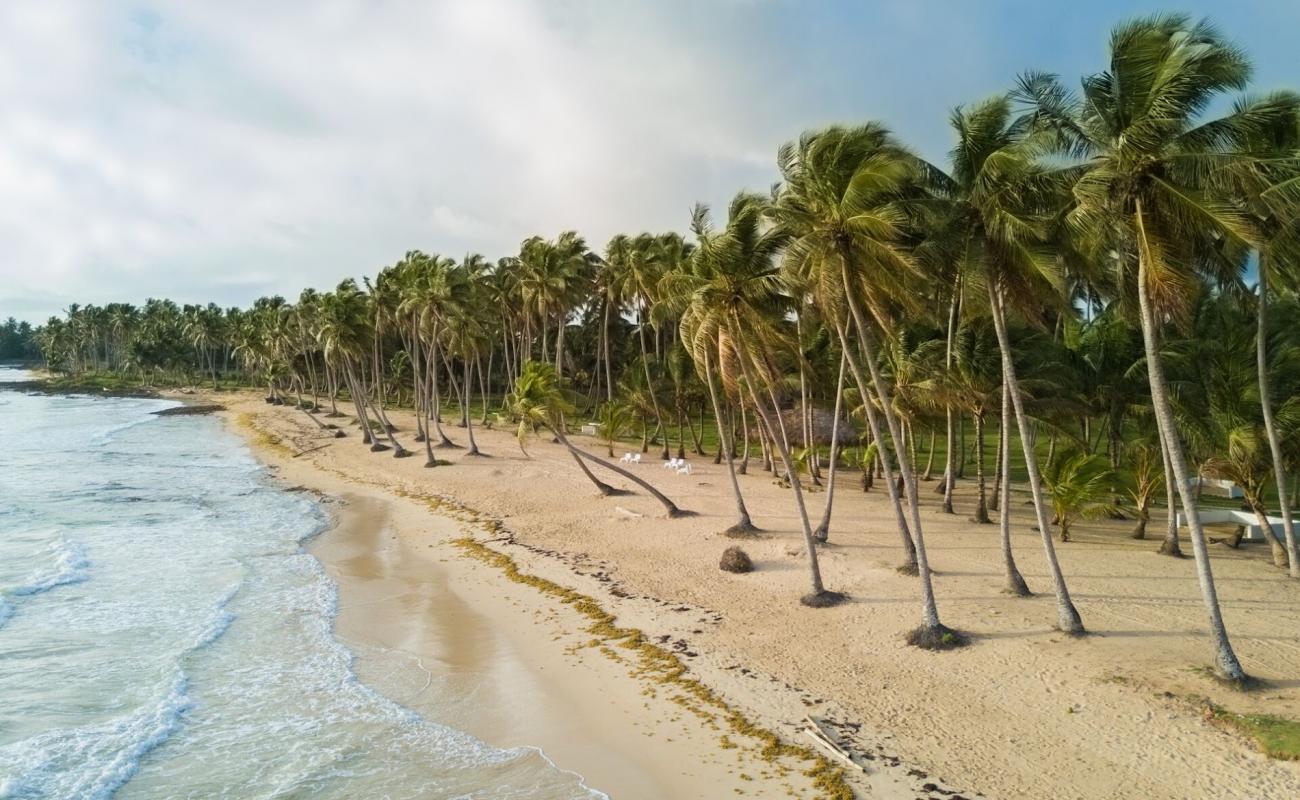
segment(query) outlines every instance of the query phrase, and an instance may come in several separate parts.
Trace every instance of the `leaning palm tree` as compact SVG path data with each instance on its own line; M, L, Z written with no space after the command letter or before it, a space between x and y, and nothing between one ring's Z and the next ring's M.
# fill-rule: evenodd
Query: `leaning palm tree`
M648 492L663 505L670 518L687 516L693 513L681 509L653 486L633 473L576 447L568 439L565 433L565 417L574 412L574 406L567 397L553 365L544 362L530 361L524 364L511 392L505 398L505 412L518 422L518 437L522 451L529 432L539 427L548 430L560 444L565 447L586 475L605 496L623 493L598 480L583 461L589 461L633 482Z
M831 606L843 600L843 595L826 590L822 580L816 542L780 410L777 389L780 380L774 367L778 350L789 352L793 346L784 324L789 302L775 259L788 240L783 231L764 226L765 197L741 192L731 202L725 229L713 231L705 206L696 206L693 225L699 241L689 273L679 271L664 278L664 293L685 299L682 318L683 337L697 363L708 364L714 350L721 365L735 364L734 373L739 375L788 476L803 535L809 570L810 591L800 599L803 604L815 607Z
M769 213L793 237L784 257L783 269L794 283L807 289L821 310L824 321L834 326L858 391L884 476L906 557L900 571L914 575L923 572L911 529L920 521L914 493L908 496L912 519L910 526L894 478L890 445L898 449L903 441L862 315L860 294L865 293L874 307L891 297L906 297L897 274L913 272L905 259L899 259L896 243L902 216L888 205L893 190L912 176L887 130L874 123L851 129L836 127L804 134L797 143L782 146L778 159L784 180ZM875 269L871 275L885 283L854 281L860 263L876 263L882 257L904 262L904 269ZM857 344L862 344L874 386L869 390ZM883 438L878 407L889 422L890 440ZM939 625L936 612L925 611L925 627ZM905 453L900 453L899 468L908 481ZM849 333L856 332L859 343L852 343Z
M1300 143L1300 127L1294 123L1294 114L1272 113L1273 126L1255 126L1239 131L1249 137L1238 145L1251 152L1263 154L1258 158L1238 160L1226 173L1228 185L1247 211L1258 233L1257 260L1258 273L1255 346L1255 363L1259 400L1283 525L1291 577L1300 578L1300 548L1288 497L1286 468L1275 413L1274 390L1269 377L1269 331L1267 319L1273 284L1281 277L1293 277L1300 260ZM1256 102L1279 110L1300 108L1300 97L1290 92L1278 92ZM1252 103L1238 103L1238 111L1249 111Z
M1278 115L1294 119L1294 108L1263 103L1240 105L1221 118L1204 120L1203 111L1229 90L1242 90L1252 71L1243 53L1226 42L1211 25L1178 14L1140 18L1117 26L1111 34L1109 69L1083 78L1081 102L1052 76L1036 74L1022 78L1020 91L1041 121L1052 126L1066 152L1080 158L1068 221L1073 231L1095 243L1094 252L1111 254L1127 285L1136 289L1153 409L1169 455L1169 463L1187 519L1198 577L1215 645L1216 673L1238 684L1246 679L1223 622L1182 438L1175 422L1158 341L1162 322L1184 320L1203 269L1221 271L1223 251L1248 247L1256 231L1213 178L1215 172L1260 156L1240 147L1252 127L1276 125Z
M922 591L922 625L908 635L911 644L938 649L962 643L965 638L940 623L923 536L915 473L905 445L905 436L878 358L877 335L891 333L896 310L910 306L921 275L905 248L909 219L903 202L913 194L922 174L919 161L897 143L883 126L869 124L853 129L834 127L804 135L797 144L783 145L778 160L785 183L774 206L774 216L793 238L785 256L792 272L806 280L827 318L846 322L836 324L851 372L864 399L874 393L888 429L889 440L882 439L870 401L864 405L883 462L891 445L895 453L910 512L910 529ZM863 379L855 350L860 347L871 378L871 393ZM858 340L850 343L846 333L850 325Z
M1026 410L1025 394L1018 375L1008 330L1009 311L1014 307L1031 319L1046 305L1064 306L1060 277L1043 243L1045 234L1042 216L1054 197L1052 182L1045 180L1036 158L1042 145L1025 119L1013 116L1010 98L1001 95L968 108L956 108L950 117L959 139L950 156L952 174L935 178L939 196L947 200L946 215L961 219L964 239L962 274L984 283L1001 363L1002 374L1021 441L1033 506L1056 599L1057 628L1074 636L1084 633L1083 621L1073 603L1051 537L1035 447L1034 432Z

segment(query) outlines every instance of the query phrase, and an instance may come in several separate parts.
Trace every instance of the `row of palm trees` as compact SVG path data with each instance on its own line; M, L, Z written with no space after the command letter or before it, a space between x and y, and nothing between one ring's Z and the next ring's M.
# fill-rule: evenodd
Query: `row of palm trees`
M454 446L441 418L453 401L473 455L474 425L491 423L494 400L522 433L547 428L604 495L617 492L592 470L614 471L654 494L672 517L684 512L642 478L569 442L568 421L589 409L612 442L632 415L641 422L642 448L658 443L667 459L674 426L684 455L687 427L700 454L707 415L737 508L731 535L755 534L740 479L755 441L766 466L788 483L803 535L809 574L808 606L830 606L842 597L824 585L817 552L829 536L836 470L853 442L866 479L882 478L897 524L906 572L918 575L923 613L910 641L930 648L960 645L964 637L942 624L928 563L920 496L943 434L942 509L953 514L954 486L966 467L964 419L974 424L979 523L998 511L1007 591L1029 593L1012 554L1008 494L1018 448L1056 601L1056 626L1070 634L1085 633L1050 533L1057 522L1064 539L1076 514L1116 505L1121 465L1142 536L1155 498L1184 511L1221 677L1245 681L1220 613L1194 477L1205 469L1240 482L1261 518L1271 491L1286 529L1274 542L1274 561L1300 577L1288 491L1300 405L1294 359L1300 194L1300 96L1287 92L1241 97L1221 116L1206 118L1219 99L1248 85L1250 63L1208 24L1172 14L1124 22L1111 33L1108 65L1072 91L1055 76L1027 72L1004 94L951 112L954 147L946 165L928 164L879 123L812 130L779 150L781 181L770 194L739 193L720 223L699 205L687 234L615 236L598 255L574 232L523 241L518 254L493 263L476 254L459 260L413 251L363 284L347 279L330 292L304 291L295 305L269 297L245 311L149 304L76 308L37 332L49 364L69 370L199 371L216 383L234 367L265 385L269 399L332 411L346 397L371 448L409 456L386 412L410 401L428 468L440 466L434 450ZM993 494L986 492L984 440L989 419L998 419ZM823 475L817 405L833 407L828 474ZM828 486L821 519L810 508L808 488ZM1172 523L1161 552L1182 554ZM928 463L921 465L919 440L929 429ZM1051 435L1045 459L1037 439Z

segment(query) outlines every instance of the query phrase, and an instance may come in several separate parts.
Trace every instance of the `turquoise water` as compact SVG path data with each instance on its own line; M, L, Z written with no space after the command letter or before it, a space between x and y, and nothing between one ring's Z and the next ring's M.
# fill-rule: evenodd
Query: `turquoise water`
M336 588L319 563L301 548L328 520L320 505L307 495L278 490L244 445L212 417L154 417L170 401L87 397L48 397L0 390L0 798L507 798L550 799L603 797L534 749L499 750L400 706L357 681L351 654L332 638ZM0 367L0 383L23 375Z

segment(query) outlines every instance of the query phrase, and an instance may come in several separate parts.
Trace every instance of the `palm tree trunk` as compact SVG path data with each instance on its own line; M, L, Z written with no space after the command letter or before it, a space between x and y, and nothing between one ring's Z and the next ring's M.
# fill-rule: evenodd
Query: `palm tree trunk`
M1085 631L1080 617L1071 599L1053 544L1044 501L1034 442L1019 386L1006 325L1005 311L999 289L990 281L988 287L990 304L1000 351L1006 388L1010 396L1022 442L1022 447L1039 530L1043 542L1045 557L1052 577L1058 612L1058 629L1072 635L1082 635Z
M724 430L723 419L716 392L710 360L706 352L704 362L705 378L718 427L720 456L725 451L728 473L736 503L738 519L737 523L724 531L724 535L742 535L756 532L757 528L753 524L744 501L737 477L734 461L734 448L730 446L728 437Z
M955 427L955 412L951 402L947 402L945 406L946 422L946 441L945 468L942 490L944 495L943 513L954 514L952 499L955 486L955 468L954 457L956 450ZM945 354L945 369L950 371L954 355L954 349L960 293L960 280L955 280L947 323ZM956 277L960 278L960 271Z
M1179 558L1183 557L1178 537L1179 529L1177 522L1178 505L1174 483L1174 476L1162 425L1160 419L1156 417L1157 429L1162 457L1167 507L1167 522L1166 533L1158 552L1163 555L1167 555Z
M479 374L481 402L481 425L489 425L491 377L494 364L495 348L489 348L489 353L486 368L482 364L481 357L476 357L476 368Z
M1267 369L1267 328L1266 317L1268 302L1268 274L1269 266L1265 253L1261 252L1259 258L1259 274L1256 347L1256 362L1261 408L1272 460L1278 496L1278 503L1283 523L1290 577L1300 578L1300 555L1297 551L1297 537L1287 497L1287 481L1278 433L1274 420Z
M999 438L999 467L1002 477L997 496L998 503L1001 547L1004 565L1005 584L1004 592L1017 596L1024 597L1033 595L1014 561L1010 529L1010 482L1009 478L1010 456L1009 438L1010 434L1011 401L1005 377L1002 384L1001 419Z
M570 445L569 450L571 456L584 474L593 484L602 496L615 496L629 494L624 490L618 489L598 479L579 455L575 448Z
M742 397L737 400L740 411L743 446L743 451L741 455L741 463L738 469L739 474L747 474L750 455L750 434L746 406Z
M472 414L469 413L471 384L471 361L466 355L463 359L463 377L465 397L465 416L467 436L469 441L469 447L466 453L467 456L483 456L484 454L479 451L474 436L472 424Z
M1196 502L1189 488L1186 461L1180 436L1176 428L1155 336L1156 322L1147 284L1150 255L1140 198L1134 212L1138 231L1139 249L1138 291L1141 322L1153 408L1166 444L1175 482L1187 519L1201 592L1205 603L1216 651L1216 671L1224 679L1239 683L1246 681L1246 676L1233 650L1221 614L1202 525L1197 512Z
M812 606L832 604L841 597L825 590L820 571L816 545L803 497L802 489L796 475L783 425L778 439L776 426L769 414L769 410L759 400L756 384L751 377L750 356L741 347L737 347L737 358L756 409L781 457L790 478L790 482L803 531L808 560L810 581L810 593L800 600L803 604ZM779 406L769 388L774 409L779 415ZM740 341L732 330L733 341Z
M999 419L999 437L996 457L995 478L990 508L995 511L1000 511L1001 505L1001 489L1003 482L1007 479L1004 467L1004 455L1007 442L1007 433L1006 428L1009 414L1002 414Z
M927 448L927 457L926 464L922 480L927 482L933 480L932 471L934 458L936 439L936 432L932 424L927 424L929 431L929 438Z
M916 477L903 442L902 429L893 409L889 392L880 370L870 331L857 304L848 270L848 257L841 258L842 279L846 297L865 357L870 375L895 447L901 478L911 513L912 533L916 551L918 573L922 586L923 615L922 630L937 631L943 627L939 619L920 517ZM879 450L883 454L885 450L883 443Z
M838 459L837 451L839 440L839 432L842 401L847 355L842 351L835 396L834 415L832 427L830 450L830 461L827 479L828 484L826 502L821 522L814 531L814 535L817 540L824 543L828 540L835 488L835 478Z
M644 299L638 309L638 317L639 339L647 391L651 398L657 425L661 425L662 417L652 379L649 367L649 361L645 338L645 310L646 304ZM667 438L665 434L661 458L666 461L670 459L670 453Z
M613 396L612 369L610 357L609 332L609 317L612 304L607 297L603 311L602 330L602 347L604 358L605 379L607 394L607 402L613 402Z
M644 489L663 505L669 517L674 518L693 515L693 512L681 509L653 486L633 473L623 469L611 462L579 449L572 445L562 431L556 428L550 428L552 432L560 442L575 455L590 461L635 483Z
M978 413L973 416L976 440L976 469L978 489L977 507L975 517L975 521L980 524L991 524L991 520L988 515L984 458L984 433L985 423L983 414Z
M898 529L904 546L905 560L899 571L908 574L917 574L918 566L916 550L893 475L890 459L883 445L880 426L874 405L872 394L868 389L856 356L852 351L842 324L837 324L837 330L843 351L846 355L848 363L861 397L871 436L877 446L877 457L888 491L891 504L895 512Z
M430 411L430 416L434 424L434 428L440 440L436 447L447 449L460 447L447 437L441 425L441 402L439 372L439 353L438 330L440 326L435 323L429 346L427 351L429 355L426 361L426 370L430 380L432 389L432 405Z

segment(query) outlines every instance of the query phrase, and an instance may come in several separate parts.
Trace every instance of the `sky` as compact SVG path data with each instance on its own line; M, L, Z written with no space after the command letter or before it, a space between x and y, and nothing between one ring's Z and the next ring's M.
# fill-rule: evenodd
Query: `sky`
M780 144L823 124L882 120L925 157L942 163L950 143L948 110L1005 90L1026 68L1052 71L1071 81L1103 67L1107 32L1117 21L1150 11L1177 10L1210 18L1256 62L1255 91L1300 87L1300 60L1293 55L1300 5L1294 0L1157 3L1102 0L1074 4L1001 0L643 0L364 0L177 2L10 0L0 4L0 316L40 322L72 303L135 302L151 297L232 306L276 293L294 299L304 287L330 288L344 277L372 274L413 248L456 257L479 251L493 259L516 252L523 238L577 229L597 251L614 233L686 229L694 202L722 210L738 189L765 190L778 179L774 157Z

